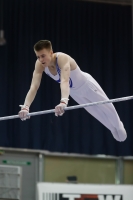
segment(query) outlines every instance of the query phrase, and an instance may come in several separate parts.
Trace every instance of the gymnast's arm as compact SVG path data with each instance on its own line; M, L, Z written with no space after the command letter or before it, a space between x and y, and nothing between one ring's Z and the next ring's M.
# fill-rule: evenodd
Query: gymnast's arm
M34 70L31 84L30 88L26 96L24 104L25 106L26 104L29 108L34 99L36 95L38 89L40 85L43 71L44 70L43 67L39 61L37 59L35 66L35 70Z
M23 121L30 118L30 117L26 115L29 113L29 108L35 97L38 89L39 88L42 76L43 68L41 65L41 64L37 59L35 66L35 70L34 70L31 84L30 89L27 94L25 100L24 105L21 106L21 110L19 112L19 116L22 121Z
M61 91L61 99L64 98L68 98L69 96L70 90L69 85L70 69L70 64L68 56L65 54L61 55L58 57L58 63L61 69L61 81L60 85Z
M60 67L61 71L61 81L60 85L61 91L61 99L60 104L55 107L55 115L58 116L62 116L64 112L64 108L67 106L68 102L69 99L68 99L70 91L69 85L70 69L70 64L68 56L66 54L62 54L60 55L59 55L58 59L58 63Z

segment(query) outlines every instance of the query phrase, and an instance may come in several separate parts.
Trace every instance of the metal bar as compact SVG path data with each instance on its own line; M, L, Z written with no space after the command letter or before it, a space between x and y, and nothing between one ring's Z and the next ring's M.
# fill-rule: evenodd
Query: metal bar
M64 109L65 111L70 110L76 109L83 108L91 106L100 105L102 104L113 103L122 101L131 100L133 99L133 96L127 96L129 97L125 97L113 99L104 101L95 102L84 104L73 106L67 107ZM49 110L41 111L29 113L27 116L32 116L45 114L54 113L55 111L55 109L53 109ZM19 118L19 115L11 115L13 116L0 117L0 121L5 120L13 119L18 118Z

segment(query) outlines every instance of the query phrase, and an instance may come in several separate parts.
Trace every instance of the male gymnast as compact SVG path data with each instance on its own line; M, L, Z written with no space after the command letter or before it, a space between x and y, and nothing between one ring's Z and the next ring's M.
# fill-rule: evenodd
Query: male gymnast
M93 102L109 100L104 91L96 81L91 75L82 71L81 70L74 59L70 56L66 54L61 52L53 53L52 46L51 42L47 40L39 40L34 46L34 51L37 57L37 58L30 88L27 94L23 105L19 113L20 120L25 120L29 118L27 115L29 113L29 109L35 97L40 84L43 72L44 72L49 76L60 84L61 94L61 99L59 104L55 108L55 116L62 116L64 113L64 109L68 104L69 99L69 95L79 104L84 104ZM127 136L126 131L117 113L115 108L112 103L97 105L89 107L85 107L85 110L88 112L106 127L110 130L113 136L117 141L121 142L125 140Z

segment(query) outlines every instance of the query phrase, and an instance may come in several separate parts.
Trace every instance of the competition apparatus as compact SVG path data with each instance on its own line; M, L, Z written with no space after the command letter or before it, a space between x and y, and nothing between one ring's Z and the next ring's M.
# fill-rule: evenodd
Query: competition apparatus
M83 108L91 106L102 105L102 104L113 103L123 101L132 100L133 98L133 96L128 96L126 97L125 97L113 99L108 100L104 101L95 102L84 104L77 105L73 106L67 107L64 109L65 111L72 110L76 109ZM33 116L45 114L54 113L55 111L55 109L50 109L52 110L46 110L42 111L34 112L29 113L27 116ZM19 118L19 115L14 115L10 116L0 117L0 121L5 120L14 119Z

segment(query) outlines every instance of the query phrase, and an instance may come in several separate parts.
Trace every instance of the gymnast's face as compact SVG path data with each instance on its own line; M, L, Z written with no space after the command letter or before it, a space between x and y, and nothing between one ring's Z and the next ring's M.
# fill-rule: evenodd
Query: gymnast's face
M35 51L35 53L37 57L37 58L41 63L44 67L49 66L51 62L52 58L53 52L52 50L46 49L45 48L39 51Z

